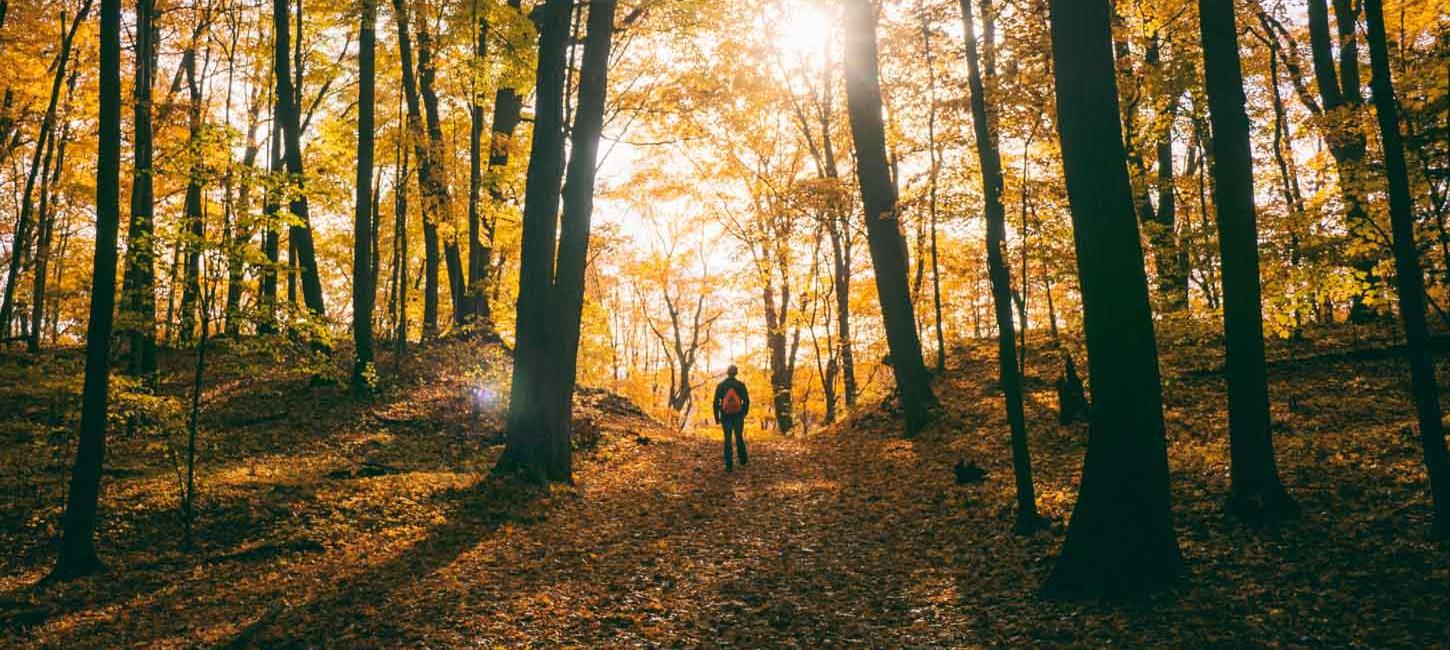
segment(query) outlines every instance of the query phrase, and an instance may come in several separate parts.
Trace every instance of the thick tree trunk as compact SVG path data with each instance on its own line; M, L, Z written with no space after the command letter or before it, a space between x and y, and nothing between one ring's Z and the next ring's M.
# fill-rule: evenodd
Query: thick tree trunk
M289 0L273 0L276 41L274 61L277 90L277 115L282 125L284 158L288 174L297 185L297 192L290 205L291 212L300 223L290 228L289 241L295 243L296 260L302 286L303 300L308 310L317 318L325 318L325 308L309 218L309 208L305 190L303 161L300 144L300 107L287 54L289 47L288 8Z
M1036 507L1023 405L1022 384L1016 360L1011 300L1011 279L1005 260L1005 211L1002 199L1004 181L995 137L988 114L984 80L980 68L970 0L961 0L969 84L976 148L983 178L984 212L987 224L986 247L999 340L998 350L999 374L1009 425L1018 508L1015 528L1022 533L1030 533L1042 523ZM981 13L984 24L992 19L988 0L983 0Z
M119 209L121 120L120 39L121 0L101 0L100 15L99 107L96 200L96 236L89 324L87 331L86 364L77 455L72 471L66 509L63 517L58 559L50 578L64 580L94 573L102 567L94 542L107 419L110 349L115 301Z
M1253 162L1232 0L1199 0L1199 10L1207 94L1211 125L1213 190L1221 254L1231 459L1231 491L1228 510L1255 523L1274 524L1297 509L1279 479L1270 430L1270 407L1264 351L1257 224L1254 201Z
M937 403L923 359L909 287L905 242L901 231L896 194L887 159L878 71L874 8L870 0L849 0L846 4L846 67L848 112L857 154L857 172L863 200L868 241L893 369L900 394L907 435L915 434L929 423Z
M450 292L450 301L453 325L462 326L467 319L463 303L466 281L462 266L461 251L458 243L455 239L451 239L444 244L444 260Z
M1168 467L1162 413L1162 396L1151 310L1123 143L1114 76L1109 4L1104 1L1050 0L1050 13L1059 131L1081 281L1084 328L1089 355L1089 373L1093 396L1090 412L1091 427L1080 493L1060 556L1043 590L1058 597L1111 597L1150 589L1176 578L1183 566L1171 520Z
M1429 344L1429 334L1425 320L1424 281L1414 237L1413 205L1399 124L1399 106L1392 84L1381 0L1364 0L1372 72L1371 90L1384 150L1398 288L1399 307L1407 338L1407 350L1422 446L1435 510L1434 534L1442 539L1450 535L1450 459L1447 454L1435 367Z
M355 348L352 386L355 396L369 395L373 348L372 318L375 294L375 279L372 261L374 228L373 221L372 179L374 162L375 65L375 47L376 0L363 0L360 10L359 77L357 166L355 178L353 272L353 332Z
M613 0L592 0L589 7L586 36L580 66L577 109L571 132L570 155L564 187L554 302L556 322L560 324L560 336L555 339L553 355L560 371L554 390L553 417L556 431L562 430L562 436L556 434L555 441L566 461L570 442L569 429L577 370L577 359L586 277L599 144L602 133L607 91L607 76L617 3Z
M536 132L527 185L518 329L512 400L508 416L507 445L497 469L511 470L537 481L572 481L570 427L588 252L598 146L603 124L609 54L616 4L613 0L594 0L590 3L580 75L578 108L572 128L567 180L564 185L562 221L557 212L563 145L564 52L569 29L570 1L550 0L540 9L540 46ZM557 243L557 270L553 253Z
M560 432L552 388L562 381L551 354L560 324L553 317L556 309L552 300L561 184L564 170L564 106L566 53L570 31L571 0L547 0L533 11L539 31L535 120L525 191L514 363L506 435L506 448L495 471L517 472L537 481L570 481L571 463L567 426Z

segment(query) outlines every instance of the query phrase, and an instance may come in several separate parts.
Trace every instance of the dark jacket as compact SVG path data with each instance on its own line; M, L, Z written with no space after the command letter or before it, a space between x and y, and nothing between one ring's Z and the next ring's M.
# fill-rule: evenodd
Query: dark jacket
M713 412L715 420L718 421L725 415L722 411L722 402L727 390L733 387L739 395L742 403L741 411L734 416L743 418L747 415L750 407L750 400L748 390L743 382L733 377L728 377L716 387L713 403Z

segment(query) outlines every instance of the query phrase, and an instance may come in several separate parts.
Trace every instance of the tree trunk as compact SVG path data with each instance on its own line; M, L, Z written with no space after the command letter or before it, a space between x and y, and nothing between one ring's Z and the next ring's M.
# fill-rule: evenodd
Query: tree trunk
M36 244L32 290L30 325L27 338L27 350L32 353L40 351L46 300L46 286L56 214L54 196L58 195L57 187L63 168L68 128L62 128L59 137L48 139L39 198L39 231ZM69 102L69 95L74 86L75 75L73 72L67 92L67 105Z
M395 290L393 323L394 331L394 347L395 361L400 363L407 350L408 332L408 264L407 193L409 170L409 151L402 143L400 138L397 157L399 161L393 186L394 196L394 234L395 248L393 273Z
M468 193L468 274L464 296L458 303L462 322L486 321L491 317L484 286L489 263L487 251L481 239L485 236L480 208L483 168L483 143L484 119L482 95L478 87L478 72L471 74L470 93L470 122L469 155L470 169ZM487 49L488 21L486 12L479 13L477 4L472 8L477 15L473 57L475 69L481 68L486 61Z
M832 280L838 326L838 340L840 348L841 368L845 404L848 410L854 408L859 394L855 370L850 311L851 239L848 220L850 215L845 211L839 211L830 218L829 233L832 245L833 267Z
M1022 384L1016 361L1011 299L1010 273L1004 258L1005 236L1005 213L1002 197L1004 183L996 140L988 114L984 80L980 68L970 0L961 0L969 78L970 100L978 158L982 169L984 208L987 226L986 247L998 333L999 373L1011 435L1014 475L1018 504L1016 531L1029 534L1042 523L1036 507L1023 405ZM988 0L983 0L981 13L984 25L992 19Z
M838 322L838 344L845 402L848 409L854 408L859 391L856 378L851 328L850 296L851 270L853 260L849 210L842 208L838 197L831 204L827 218L827 228L832 250L832 282ZM833 77L834 68L829 57L822 69L821 101L817 117L822 134L821 142L822 170L825 177L833 181L839 179L839 173L831 128L834 110Z
M1399 125L1399 105L1393 89L1381 0L1364 0L1372 72L1371 91L1384 150L1398 288L1398 302L1407 338L1407 351L1411 370L1412 388L1435 512L1434 535L1441 538L1450 537L1450 459L1447 453L1434 361L1430 350L1428 329L1425 321L1424 282L1415 241L1413 206Z
M1270 407L1264 351L1257 224L1254 201L1253 162L1232 0L1199 0L1199 12L1211 132L1213 188L1221 254L1231 459L1231 487L1229 511L1252 522L1273 525L1297 509L1279 479L1270 430Z
M300 224L290 227L289 242L295 242L296 261L301 280L304 304L314 317L325 318L325 308L309 218L308 200L305 191L303 162L300 145L300 108L287 55L289 47L288 8L289 0L273 0L276 41L274 61L277 87L277 116L281 121L285 164L292 181L297 184L297 192L290 205L291 211Z
M431 211L425 211L425 217L431 212L434 248L438 246L438 226L452 221L451 201L444 170L445 150L435 82L436 70L432 33L428 30L426 18L418 20L418 89L423 104L427 139L427 157L420 157L420 167L430 168L426 184L422 189L426 205L431 203ZM444 262L449 283L452 318L455 325L463 324L464 311L462 305L465 283L460 250L456 237L451 236L443 245ZM438 262L436 251L433 257L435 270Z
M565 435L556 438L556 445L561 443L566 460L569 444L569 428L577 370L577 353L579 344L597 166L598 149L603 127L607 90L607 76L617 3L613 0L592 0L588 12L586 37L580 67L577 108L571 132L570 157L563 192L562 220L559 239L557 276L554 283L555 321L560 324L561 336L554 339L553 357L561 372L554 390L553 419Z
M358 125L357 164L355 179L353 274L353 329L355 356L352 384L354 395L361 397L369 394L373 349L372 317L375 294L373 263L373 222L372 180L374 161L375 64L375 46L376 0L363 0L360 12Z
M518 328L512 400L508 416L507 445L497 469L515 471L536 481L572 481L570 427L588 252L598 145L602 130L607 84L607 70L616 4L613 0L594 0L590 4L580 74L577 115L572 127L567 179L564 185L562 222L557 213L563 145L564 62L571 3L566 0L549 0L541 8L536 131L527 184ZM557 271L553 262L557 223Z
M789 287L782 286L778 302L775 288L768 276L763 292L772 397L772 404L778 431L783 434L789 433L794 425L792 395L793 382L786 331L790 302ZM780 269L783 279L787 269L783 263ZM772 242L766 246L776 245Z
M407 106L408 131L418 162L418 180L421 201L425 254L423 275L424 293L424 312L421 336L423 340L432 340L438 333L437 319L439 291L438 280L439 261L438 221L441 217L437 188L442 185L442 178L434 178L439 172L433 161L431 141L424 127L416 73L414 66L407 7L404 0L393 0L404 94Z
M1168 469L1162 410L1162 395L1149 298L1118 111L1108 3L1102 1L1050 0L1052 51L1055 74L1059 133L1079 267L1091 388L1090 431L1081 487L1062 551L1044 589L1047 594L1068 598L1118 596L1154 588L1175 578L1183 567L1171 519Z
M121 11L120 0L101 0L100 15L99 107L96 200L96 235L89 323L87 331L86 364L77 455L72 471L56 566L50 575L52 579L65 580L90 574L102 568L94 542L107 419L110 343L113 327L119 221L119 180L121 128L120 31Z
M564 116L565 70L572 2L568 0L547 0L533 11L539 31L535 120L525 191L514 363L506 435L506 449L495 470L516 472L536 481L571 481L571 461L567 426L559 431L553 390L560 382L552 353L561 323L553 318L556 308L552 303L560 189L564 168Z
M197 326L197 311L201 296L201 259L205 242L205 226L203 210L203 182L204 166L201 157L202 107L202 93L197 71L196 41L192 41L182 61L189 95L188 114L188 180L185 192L182 249L184 257L183 288L180 309L179 341L184 345L191 343Z
M264 215L266 226L262 234L262 251L266 261L261 270L259 285L259 314L258 332L264 334L276 333L278 289L278 275L280 256L280 238L278 218L281 194L275 184L283 170L281 147L281 126L275 108L278 102L274 102L274 107L269 146L269 181L264 198Z
M264 101L259 91L252 98L249 113L245 147L241 164L240 185L236 204L233 235L228 253L228 271L224 332L229 336L237 336L245 318L241 311L241 299L245 284L244 271L244 251L251 239L256 225L251 208L251 194L255 181L255 163L261 149L256 134Z
M55 151L47 151L45 166L47 176L42 183L39 202L40 210L39 220L40 230L37 242L31 304L31 324L27 343L29 352L39 352L45 322L47 300L48 266L53 256L52 244L59 207L60 183L65 168L67 147L70 137L69 119L72 100L79 70L72 69L68 78L62 115L66 121L60 128L58 137L50 138L46 147Z
M938 185L941 162L941 154L938 148L936 133L937 104L935 67L930 38L931 33L928 18L923 14L922 36L928 75L929 110L928 117L928 149L930 157L928 202L929 224L929 249L932 283L932 292L936 348L935 368L938 373L944 372L946 356L942 318L942 304L938 247Z
M937 403L923 359L908 283L905 241L901 232L896 195L887 159L878 71L874 8L870 0L850 0L846 5L846 59L848 112L857 154L857 172L863 200L868 241L891 358L891 364L900 393L907 435L913 435L928 425Z

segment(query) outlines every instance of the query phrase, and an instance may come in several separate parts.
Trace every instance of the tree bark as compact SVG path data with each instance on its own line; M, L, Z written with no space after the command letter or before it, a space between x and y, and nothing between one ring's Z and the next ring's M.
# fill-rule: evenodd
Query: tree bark
M1253 163L1234 12L1233 0L1198 0L1211 133L1213 189L1221 255L1231 460L1231 484L1229 511L1249 521L1274 526L1283 517L1297 510L1279 479L1270 430L1270 408L1263 335L1257 223L1254 202Z
M42 183L39 200L40 211L39 220L40 231L38 235L33 278L31 309L31 322L27 342L28 350L33 353L39 351L45 323L49 264L53 255L52 244L59 208L60 184L66 164L66 152L71 130L69 120L71 105L79 70L73 68L68 77L62 111L63 123L57 135L48 141L47 148L54 151L47 151L44 169L47 176Z
M436 68L433 37L424 18L420 18L417 28L418 48L418 89L423 104L427 139L427 158L420 157L420 167L430 167L431 171L422 190L426 202L432 204L431 215L435 240L438 236L438 225L452 221L451 199L444 170L445 150L437 93L435 89ZM452 319L455 325L463 325L465 313L463 302L465 283L460 250L456 237L450 237L443 245L444 262L449 285ZM435 252L434 263L436 269L437 259Z
M1381 0L1364 0L1372 72L1371 91L1384 150L1398 288L1398 303L1407 338L1407 351L1422 446L1435 510L1434 535L1440 538L1450 537L1450 458L1447 453L1434 361L1429 346L1429 335L1425 320L1424 281L1414 237L1413 205L1399 124L1399 105L1393 88Z
M944 339L938 241L938 185L941 163L941 153L938 148L936 132L937 106L935 65L931 47L929 18L923 13L922 35L928 75L929 110L928 115L928 148L930 160L928 202L929 224L929 251L931 268L934 327L936 346L935 368L938 373L945 372L946 353Z
M182 244L184 258L183 287L180 309L179 341L184 345L191 343L197 327L197 311L201 296L201 259L205 242L205 224L202 204L203 200L204 166L201 149L202 115L202 91L197 72L197 43L194 39L188 46L188 51L183 57L183 66L188 92L188 180L185 193Z
M1149 297L1124 150L1114 75L1109 3L1105 1L1050 0L1052 51L1055 72L1059 132L1079 269L1091 388L1090 431L1081 488L1062 550L1044 589L1048 595L1071 598L1120 596L1160 586L1178 576L1183 565L1171 519L1168 469L1162 410L1162 395Z
M260 314L258 326L258 333L267 334L276 333L278 290L278 273L280 266L280 237L278 215L280 211L281 194L276 184L283 169L280 120L276 111L277 102L274 102L269 148L269 181L264 198L264 215L266 226L262 235L262 251L266 261L261 269L258 300Z
M302 286L303 300L308 310L317 318L325 318L325 308L309 218L309 208L305 188L304 170L300 144L300 108L287 55L289 47L288 8L289 0L273 0L276 40L274 61L277 90L276 99L278 116L282 126L284 158L288 174L296 185L296 194L291 201L290 210L300 223L291 227L288 240L296 244L297 264Z
M376 0L363 0L360 8L359 77L357 166L355 180L353 275L353 332L355 348L352 387L355 395L362 397L371 393L370 379L373 360L373 342L372 321L375 293L373 265L373 219L372 180L374 161L374 130L376 63L375 44Z
M87 332L86 359L78 450L71 476L67 505L63 517L57 564L50 575L52 579L66 580L90 574L102 568L94 542L107 419L110 343L113 327L119 222L119 180L121 128L120 31L121 11L120 0L101 0L100 15L99 107L96 200L96 234L89 322Z
M533 11L539 34L534 132L526 182L517 309L516 339L510 403L506 428L506 447L495 471L517 473L536 481L569 481L572 477L568 428L559 431L554 388L560 383L561 369L554 364L552 348L560 337L557 331L562 324L553 318L557 308L552 304L560 190L564 168L564 103L566 54L570 32L571 0L547 0Z
M552 415L556 429L564 433L555 436L555 444L562 447L561 454L567 458L570 441L569 431L577 369L577 359L586 276L599 144L603 128L607 89L607 75L617 2L613 0L591 0L587 20L585 42L580 64L577 107L571 133L570 157L563 192L562 218L559 237L557 276L554 283L554 319L560 326L560 335L554 339L553 355L560 372L553 389L555 394Z
M762 291L767 335L766 340L769 357L770 381L772 392L772 405L778 430L782 434L789 434L794 424L792 396L793 384L793 365L787 339L787 322L790 309L790 291L787 265L783 257L771 255L770 251L779 249L780 242L768 241L764 244L767 256L775 259L761 260L764 266L765 284ZM771 277L773 273L769 268L776 265L782 281L777 300L777 292Z
M27 350L33 353L40 351L44 321L49 262L52 255L52 245L57 208L58 186L64 166L67 141L69 129L67 125L60 128L59 136L48 139L39 198L39 232L37 238L32 287L30 325L27 334ZM76 73L72 71L66 93L67 114L70 95L74 88Z
M441 171L434 165L431 141L424 127L416 73L414 66L406 0L393 0L404 94L407 106L408 131L418 162L418 180L421 201L425 254L423 275L424 293L424 312L421 338L429 341L438 335L438 303L439 295L438 276L440 256L437 226L441 216L437 190L443 179L434 177Z
M878 69L874 10L871 0L849 0L846 4L846 66L848 111L857 155L857 172L863 200L868 241L893 369L900 394L907 435L912 435L924 428L932 418L937 403L922 356L909 287L905 242L901 231L896 194L887 160Z
M983 179L984 212L987 224L986 247L998 333L999 378L1004 395L1006 414L1009 425L1018 508L1015 528L1022 533L1030 533L1042 523L1036 507L1024 413L1021 377L1018 370L1012 312L1010 273L1005 261L1005 211L1002 199L1004 182L995 134L988 114L984 80L980 66L970 0L961 0L971 105L977 152ZM984 24L992 19L988 0L983 0L981 13Z
M478 72L471 73L470 92L470 122L469 155L470 170L468 190L468 273L465 295L459 302L462 321L469 322L485 317L487 310L487 299L482 287L488 263L482 241L483 232L480 208L483 164L483 139L484 123L482 95L478 88ZM473 65L477 68L485 63L487 52L488 21L486 12L478 15L474 35ZM473 12L478 13L478 7L475 3Z
M133 136L132 179L130 183L130 219L126 234L126 273L122 280L122 310L120 324L127 334L129 352L126 361L126 375L150 378L157 370L157 299L155 285L155 222L154 171L152 167L151 91L157 72L157 41L159 34L155 20L155 0L136 0L136 40L135 84L132 91L132 120Z
M393 274L395 295L393 305L394 349L395 361L400 363L407 350L408 332L408 267L407 192L409 171L409 152L400 139L397 154L398 164L393 185L394 197L394 238L395 246Z

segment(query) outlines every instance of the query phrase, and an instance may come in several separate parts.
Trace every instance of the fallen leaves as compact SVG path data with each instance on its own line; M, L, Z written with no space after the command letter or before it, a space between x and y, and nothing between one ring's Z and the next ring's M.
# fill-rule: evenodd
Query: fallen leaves
M867 409L836 428L802 440L747 431L752 463L727 476L720 464L718 431L677 434L651 426L596 392L581 411L601 423L599 447L580 456L574 485L539 489L492 481L484 475L494 454L488 414L472 425L458 386L486 375L443 366L467 355L433 351L395 383L395 401L374 406L378 419L327 396L290 397L277 378L217 383L241 392L223 397L229 418L264 391L304 418L207 429L212 444L203 475L202 557L173 551L175 493L169 478L123 439L116 455L142 474L108 478L105 554L115 570L103 577L44 589L32 586L48 561L43 528L7 524L6 534L29 551L0 565L0 643L20 645L148 645L575 646L1104 645L1427 646L1447 642L1450 559L1425 537L1428 513L1423 470L1404 426L1413 419L1397 358L1339 354L1273 366L1280 467L1306 514L1276 532L1257 534L1225 521L1221 508L1228 482L1222 380L1209 372L1221 357L1198 348L1164 351L1176 525L1191 573L1176 591L1123 606L1042 601L1035 593L1053 560L1077 494L1084 430L1057 426L1051 382L1035 381L1027 401L1039 507L1055 525L1032 536L1014 535L1010 457L1000 398L982 378L992 376L991 348L960 349L939 385L945 411L938 425L907 441L890 415ZM963 457L981 465L985 481L957 486L952 466ZM1032 353L1028 374L1051 378L1047 354ZM24 490L9 490L4 513L26 511ZM431 372L454 378L435 386L420 379ZM11 454L6 463L37 462Z

